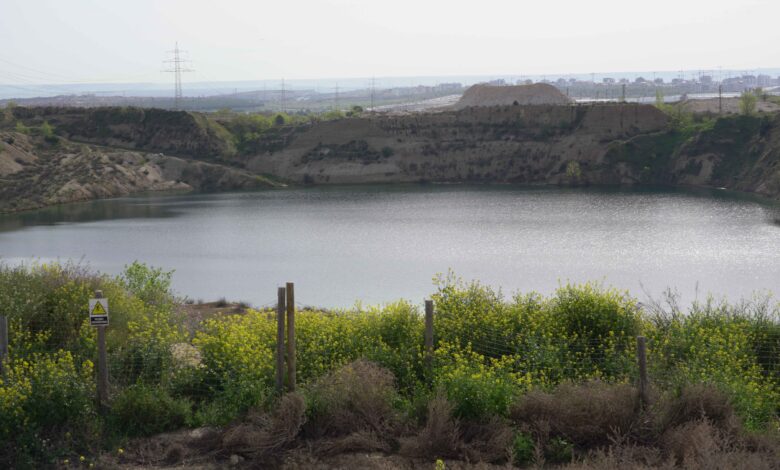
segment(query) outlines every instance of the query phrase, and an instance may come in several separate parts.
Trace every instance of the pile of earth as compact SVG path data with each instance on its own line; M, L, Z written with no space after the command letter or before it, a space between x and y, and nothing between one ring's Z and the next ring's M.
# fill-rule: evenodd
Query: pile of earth
M531 105L563 105L570 104L571 100L552 85L541 83L526 85L496 86L481 84L474 85L467 90L455 106L456 109L479 106Z

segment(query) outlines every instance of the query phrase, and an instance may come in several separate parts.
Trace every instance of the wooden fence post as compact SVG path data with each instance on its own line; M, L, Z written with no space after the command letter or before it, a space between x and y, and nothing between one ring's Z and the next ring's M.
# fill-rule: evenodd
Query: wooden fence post
M278 290L277 317L277 334L276 357L276 389L277 393L281 393L283 389L284 370L285 360L285 301L286 291L284 287L279 287Z
M637 336L637 356L639 372L639 382L638 386L639 390L640 403L644 407L649 404L648 387L647 364L646 359L646 338L643 336Z
M291 281L286 284L286 298L287 320L287 386L290 392L295 391L296 385L296 352L295 329L295 312L294 285Z
M5 369L4 362L7 360L8 356L9 332L8 327L7 317L1 314L0 319L0 376L5 377Z
M434 306L432 300L426 300L425 303L425 366L429 373L430 373L433 363L433 324Z
M98 408L103 411L108 405L108 390L109 384L106 343L106 326L97 326L97 333L98 358L97 371L97 386ZM104 298L102 290L96 290L94 293L95 298L100 299Z

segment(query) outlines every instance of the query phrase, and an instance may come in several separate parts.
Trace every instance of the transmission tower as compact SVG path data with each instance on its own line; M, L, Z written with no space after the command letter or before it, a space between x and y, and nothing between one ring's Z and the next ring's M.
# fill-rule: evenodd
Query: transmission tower
M285 113L285 82L283 77L281 80L281 86L280 105L280 109L281 113Z
M171 51L166 51L170 54L172 54L172 58L163 62L169 64L173 67L163 71L165 72L174 73L175 88L174 101L174 108L178 110L181 108L182 94L182 87L181 74L185 72L193 72L193 69L186 68L186 64L190 61L182 58L182 55L185 51L178 49L178 41L175 44L175 49Z
M372 113L374 112L375 102L375 77L372 77L370 83L370 109Z
M334 89L335 93L334 94L334 108L337 112L339 109L339 87L337 82L336 85Z

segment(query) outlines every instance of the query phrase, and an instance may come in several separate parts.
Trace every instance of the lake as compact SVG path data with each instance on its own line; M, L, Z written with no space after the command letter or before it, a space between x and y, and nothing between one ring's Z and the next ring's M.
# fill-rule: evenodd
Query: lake
M627 290L644 302L649 294L657 298L667 288L677 289L686 303L710 293L733 300L780 287L780 205L718 191L692 192L658 189L548 188L452 185L314 187L223 194L151 195L60 206L21 214L0 216L0 260L9 263L71 259L112 275L134 260L175 271L174 287L178 294L208 301L223 297L262 306L275 304L277 286L294 280L298 304L327 307L350 306L356 301L378 303L404 298L418 303L435 291L432 276L452 269L459 277L502 288L506 294L533 290L550 294L560 283L593 280Z

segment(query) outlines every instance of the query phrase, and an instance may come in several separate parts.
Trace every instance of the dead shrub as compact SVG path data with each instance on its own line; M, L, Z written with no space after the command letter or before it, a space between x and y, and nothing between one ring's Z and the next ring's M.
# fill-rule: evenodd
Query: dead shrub
M439 393L429 403L426 423L424 428L414 437L402 439L400 453L410 457L435 458L458 458L462 453L462 445L459 421L453 415L453 405L449 402L444 394Z
M749 468L753 470L770 470L780 467L780 462L777 458L777 454L768 449L761 451L751 450L746 447L743 441L732 436L729 429L724 429L706 418L695 421L691 421L667 430L661 438L661 444L664 450L671 459L683 468L690 469L720 469Z
M698 422L704 419L708 420L712 425L720 429L732 432L740 427L732 405L727 395L713 385L699 384L685 386L681 391L679 396L666 400L662 406L660 427L662 431L691 422Z
M167 465L174 465L180 463L184 458L186 454L185 448L180 444L173 444L166 450L163 458L163 462Z
M307 392L309 418L305 431L306 437L335 437L348 435L360 431L371 431L380 436L393 435L399 424L399 416L393 406L398 397L394 385L394 377L391 372L369 361L357 360L325 376L310 386Z
M665 432L661 438L661 445L665 452L678 463L693 463L700 462L713 454L720 452L726 443L721 431L716 428L706 419L688 422L670 429Z
M657 449L653 448L633 447L629 446L615 448L601 449L591 452L580 461L569 464L560 468L568 470L610 470L621 469L644 470L670 470L678 468L673 462L662 462Z
M514 431L505 419L498 417L494 417L483 423L464 423L462 427L463 455L467 461L496 463L512 461Z
M518 400L510 410L510 417L516 424L528 426L538 437L542 434L550 437L561 436L582 449L608 445L612 436L628 435L641 421L641 413L636 389L628 385L611 385L599 382L578 385L562 384L552 394L537 390L529 392Z
M295 440L305 421L305 405L302 395L295 393L288 393L281 398L274 411L270 413L250 413L247 417L246 422L231 427L225 430L221 437L218 453L223 456L237 454L256 461L276 457L278 453Z

